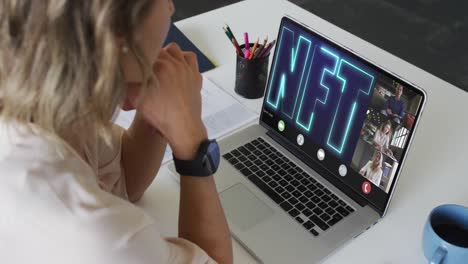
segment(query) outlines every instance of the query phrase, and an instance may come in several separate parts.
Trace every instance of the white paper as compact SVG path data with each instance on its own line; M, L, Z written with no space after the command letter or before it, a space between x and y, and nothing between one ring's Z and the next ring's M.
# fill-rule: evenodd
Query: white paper
M202 118L207 129L209 138L219 138L225 135L250 123L259 117L257 114L247 108L230 95L217 86L204 76L203 78L203 86L201 91L202 101ZM114 122L126 129L130 126L135 115L135 111L120 111L118 116ZM169 147L167 147L163 160L164 163L172 159L172 153Z

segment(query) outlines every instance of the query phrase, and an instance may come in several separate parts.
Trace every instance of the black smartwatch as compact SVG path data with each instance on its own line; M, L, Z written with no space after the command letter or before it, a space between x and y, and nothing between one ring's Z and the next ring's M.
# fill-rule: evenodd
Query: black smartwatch
M220 152L218 144L215 140L207 140L201 144L196 155L195 159L191 160L180 160L173 156L174 164L177 172L181 175L201 177L211 176L216 172L219 166L220 160Z

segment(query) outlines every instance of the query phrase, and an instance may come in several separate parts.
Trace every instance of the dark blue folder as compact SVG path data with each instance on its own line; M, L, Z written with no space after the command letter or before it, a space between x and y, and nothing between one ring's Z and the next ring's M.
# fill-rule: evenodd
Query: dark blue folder
M168 35L164 44L165 47L169 42L174 42L178 44L182 50L186 51L190 51L194 52L197 56L199 67L200 72L204 72L212 69L216 67L213 62L208 59L186 36L172 23Z

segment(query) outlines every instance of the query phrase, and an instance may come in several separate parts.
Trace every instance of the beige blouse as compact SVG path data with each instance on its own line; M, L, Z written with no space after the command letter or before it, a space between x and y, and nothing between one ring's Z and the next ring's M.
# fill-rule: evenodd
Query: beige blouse
M54 141L47 137L40 129L34 128L34 133L28 133L23 126L16 123L6 123L0 119L0 263L51 263L55 264L74 263L124 264L135 263L215 263L206 253L196 245L184 239L178 238L162 238L155 221L142 210L128 201L125 185L125 177L120 163L121 157L121 142L122 128L115 126L113 132L114 147L110 148L96 136L87 137L86 142L81 142L86 159L84 161L71 147L61 154L54 149Z

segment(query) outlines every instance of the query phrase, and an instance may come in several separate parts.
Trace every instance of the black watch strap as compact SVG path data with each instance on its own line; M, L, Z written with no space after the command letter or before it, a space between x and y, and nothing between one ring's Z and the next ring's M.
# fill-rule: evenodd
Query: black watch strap
M218 146L215 140L206 140L205 142L201 143L196 156L193 160L180 160L173 156L174 163L176 170L180 175L201 177L205 177L213 175L216 171L219 165L219 161L220 157L219 150Z

